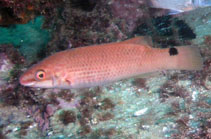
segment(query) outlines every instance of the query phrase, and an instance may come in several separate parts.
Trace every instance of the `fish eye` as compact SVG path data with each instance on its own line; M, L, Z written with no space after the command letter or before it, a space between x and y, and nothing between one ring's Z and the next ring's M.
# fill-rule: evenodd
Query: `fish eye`
M35 77L37 80L41 80L45 79L45 71L41 70L38 70L35 75Z

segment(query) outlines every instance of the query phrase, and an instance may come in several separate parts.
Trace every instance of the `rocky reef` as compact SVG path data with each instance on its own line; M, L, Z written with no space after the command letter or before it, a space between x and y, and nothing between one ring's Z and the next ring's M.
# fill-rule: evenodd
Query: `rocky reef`
M0 4L0 34L5 34L0 36L0 138L74 138L72 139L95 138L103 139L112 138L161 138L203 138L207 139L211 138L211 51L210 47L211 39L210 32L211 8L198 9L184 14L176 15L168 15L165 10L149 8L144 0L75 0L65 1L49 0L45 1L39 0L24 0L25 5L20 1L3 0ZM146 78L138 78L125 80L105 86L101 86L93 88L64 90L56 89L44 89L24 87L20 85L18 79L23 72L34 63L58 51L90 45L124 40L137 35L142 35L151 36L153 40L153 47L164 48L179 45L194 45L199 48L204 62L203 70L199 71L171 71L161 72Z
M16 24L24 24L28 22L32 19L39 15L43 15L50 14L48 11L53 8L58 7L59 7L60 3L62 2L58 0L1 0L0 3L0 25L3 26L8 26Z

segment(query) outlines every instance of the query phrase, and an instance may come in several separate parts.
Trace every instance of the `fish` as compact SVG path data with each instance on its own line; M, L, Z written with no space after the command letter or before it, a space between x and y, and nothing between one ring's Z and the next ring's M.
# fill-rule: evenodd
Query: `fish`
M199 49L197 47L187 46L174 47L162 49L160 48L153 48L151 38L146 36L140 36L120 42L115 42L104 44L95 45L65 50L54 54L46 58L40 62L34 65L24 72L19 79L21 85L30 87L49 88L71 89L84 88L107 85L117 81L130 78L139 76L150 73L154 73L159 71L170 70L201 70L203 67L203 62L200 53Z
M186 12L194 10L198 8L201 8L211 6L211 0L149 0L147 3L149 7L156 8L166 9L170 10L169 14L176 14L184 12Z

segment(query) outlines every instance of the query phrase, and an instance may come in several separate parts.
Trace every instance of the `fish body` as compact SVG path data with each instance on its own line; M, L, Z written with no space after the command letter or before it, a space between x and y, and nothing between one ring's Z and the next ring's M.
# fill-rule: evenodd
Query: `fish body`
M211 0L150 0L148 3L150 7L157 8L167 9L171 10L170 14L175 14L183 12L185 12L193 10L197 8L201 8L211 6Z
M33 66L26 71L20 78L20 83L25 86L47 88L83 88L103 85L120 80L137 76L147 73L171 69L190 70L200 70L202 67L202 62L200 54L197 48L184 46L184 47L171 48L163 49L154 48L150 47L151 41L145 37L137 37L132 39L121 42L112 43L90 46L72 49L59 52L53 55L48 57L39 63Z

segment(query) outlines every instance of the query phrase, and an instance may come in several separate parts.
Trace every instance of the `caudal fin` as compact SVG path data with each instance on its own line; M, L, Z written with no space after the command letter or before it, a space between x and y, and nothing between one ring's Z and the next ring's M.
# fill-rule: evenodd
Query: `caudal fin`
M178 51L178 55L176 61L176 65L177 69L186 70L201 70L203 67L203 61L201 56L200 53L199 49L197 47L183 46L182 47L178 47L176 48ZM170 49L172 49L171 47Z

